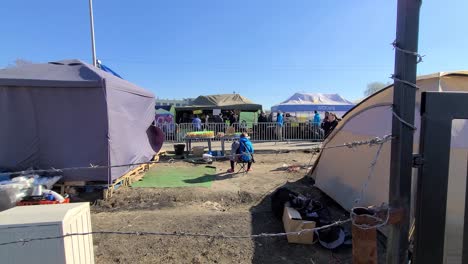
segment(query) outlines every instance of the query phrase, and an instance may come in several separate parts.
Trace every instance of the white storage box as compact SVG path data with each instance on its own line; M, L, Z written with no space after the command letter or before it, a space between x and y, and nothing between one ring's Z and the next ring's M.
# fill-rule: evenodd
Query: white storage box
M20 206L1 212L0 213L0 243L15 241L25 239L62 236L71 233L84 233L91 232L90 208L88 203L74 203L72 204L42 205L26 206ZM94 263L94 259L92 235L63 237L62 238L36 241L0 246L0 263L42 263L53 264L57 263L78 264L90 264Z

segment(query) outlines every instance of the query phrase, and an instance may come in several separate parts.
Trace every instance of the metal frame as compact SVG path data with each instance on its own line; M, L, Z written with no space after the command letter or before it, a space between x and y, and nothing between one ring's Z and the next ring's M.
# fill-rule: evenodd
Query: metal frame
M420 151L424 163L419 170L418 181L416 209L415 241L414 262L418 264L437 263L443 263L445 227L446 223L446 211L451 139L452 123L453 119L468 119L468 93L436 92L426 92L422 95ZM468 263L468 199L465 195L465 212L463 242L462 263Z
M230 127L237 132L246 132L250 135L250 140L254 142L304 141L320 142L324 140L324 132L319 125L315 125L309 122L301 122L285 123L281 130L282 137L278 137L278 127L276 122L270 122L260 123L254 122L252 123L245 123L243 127L239 125L231 126L224 123L214 123L202 124L201 130L214 131L217 135L219 132L226 133ZM179 123L181 124L165 123L162 124L158 123L155 126L160 128L164 132L166 142L184 142L187 132L197 131L194 128L192 123ZM234 137L226 136L225 139L216 137L211 140L214 141L231 141Z

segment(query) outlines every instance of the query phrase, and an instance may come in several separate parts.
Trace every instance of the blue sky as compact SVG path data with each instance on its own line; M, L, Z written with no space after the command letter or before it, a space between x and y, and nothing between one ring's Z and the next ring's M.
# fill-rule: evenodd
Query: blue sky
M281 1L277 0L138 0L128 1L94 0L94 7L97 57L104 63L128 80L153 91L161 98L195 97L201 94L230 93L234 91L268 107L284 100L297 91L311 92L338 93L350 100L361 98L367 83L374 81L388 82L394 66L394 52L390 44L395 39L396 1L382 0L341 1L337 0L320 1L304 0ZM0 67L11 65L17 58L36 62L44 62L69 58L78 58L91 63L88 5L88 0L65 1L61 0L17 0L4 2L0 11L1 31ZM418 65L418 74L425 74L440 71L468 69L468 36L466 27L468 23L468 0L450 0L446 1L423 1L421 12L419 52L426 55L424 62Z

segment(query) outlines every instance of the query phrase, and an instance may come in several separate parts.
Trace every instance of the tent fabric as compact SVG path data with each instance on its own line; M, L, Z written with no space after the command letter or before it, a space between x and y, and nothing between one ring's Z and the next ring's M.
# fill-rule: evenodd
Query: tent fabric
M390 143L386 143L383 147L375 168L374 174L364 191L364 196L360 197L362 189L369 175L369 167L376 154L377 146L371 147L361 147L357 150L345 148L323 150L312 172L312 177L316 179L316 186L326 193L343 207L348 210L357 205L379 205L383 203L388 203L390 170ZM391 134L393 93L392 85L367 98L350 110L324 143L324 147L337 145L347 142L359 141ZM467 172L468 132L468 122L464 120L453 120L452 137L451 145L453 154L450 159L450 165L448 199L452 203L448 206L447 219L448 232L451 236L451 245L447 246L451 254L461 248L461 240L453 239L455 235L461 233L459 228L463 228L464 208L464 192L458 189L464 189ZM421 120L420 115L421 93L425 91L459 91L468 92L468 72L461 72L438 73L418 78L417 85L421 88L417 90L416 102L415 125L417 129L414 135L414 152L418 153ZM416 174L413 174L413 190L416 185ZM355 204L355 200L361 197L361 204ZM414 204L414 196L413 192L412 203Z
M221 94L219 95L214 95L200 96L195 99L192 104L188 106L176 107L176 110L204 110L213 109L232 110L251 111L255 111L262 110L262 105L256 104L250 100L238 94Z
M271 110L273 112L301 112L320 111L343 112L343 113L351 109L354 105L353 103L345 99L338 94L309 93L295 93L291 97L279 104L272 107Z
M76 167L87 167L93 165L107 166L149 161L154 154L147 131L154 119L154 95L146 90L78 60L67 60L52 63L23 65L18 67L0 70L0 134L0 169L17 171L33 167L42 169ZM64 181L102 181L109 182L118 178L131 169L127 166L123 168L64 171Z

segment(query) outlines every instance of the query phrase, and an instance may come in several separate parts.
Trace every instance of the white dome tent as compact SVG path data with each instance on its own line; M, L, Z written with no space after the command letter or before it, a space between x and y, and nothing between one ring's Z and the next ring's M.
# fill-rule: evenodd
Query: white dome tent
M312 176L316 181L316 186L323 191L346 209L350 210L354 205L355 199L360 196L363 185L369 174L369 167L376 154L377 147L364 147L355 150L346 148L332 149L324 149L312 171ZM468 122L464 120L453 120L452 133L447 208L446 255L449 259L460 254L462 248L463 232L459 231L463 229L465 191L467 170L468 148ZM391 134L392 124L393 84L364 100L349 111L324 143L323 147L339 145L348 142L360 141L375 137L381 137ZM414 152L417 153L419 148L421 93L427 91L459 91L468 92L468 71L459 71L461 72L439 73L419 77L417 83L419 88L416 95L415 124L417 129L414 135ZM379 205L383 203L388 203L389 192L391 143L385 143L383 147L376 165L373 177L369 182L361 201L362 205ZM414 173L413 190L416 182L416 173ZM412 203L414 203L415 191L412 195Z

